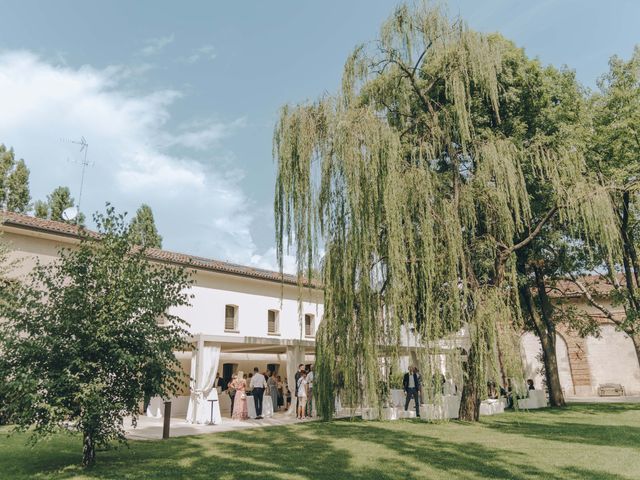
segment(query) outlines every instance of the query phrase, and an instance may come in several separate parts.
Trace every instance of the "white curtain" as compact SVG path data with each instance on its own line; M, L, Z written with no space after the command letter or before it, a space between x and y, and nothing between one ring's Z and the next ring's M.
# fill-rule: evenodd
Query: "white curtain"
M212 390L219 364L221 345L208 345L204 346L204 342L199 341L197 350L193 352L191 370L192 377L191 388L191 394L186 418L187 422L201 424L207 423L211 417L211 408L207 399ZM214 420L220 417L218 402L214 402Z
M290 409L287 413L291 414L295 413L296 404L295 397L296 388L295 381L295 375L298 369L298 364L304 363L305 355L304 347L298 346L287 346L287 364L286 368L287 378L287 385L290 392L292 401Z

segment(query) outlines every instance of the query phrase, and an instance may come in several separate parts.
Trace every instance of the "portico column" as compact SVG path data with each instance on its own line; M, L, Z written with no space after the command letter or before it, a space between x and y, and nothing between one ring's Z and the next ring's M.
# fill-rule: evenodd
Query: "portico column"
M304 362L304 356L303 347L299 345L295 345L291 346L287 346L286 354L287 356L287 384L289 391L291 394L291 406L287 412L287 414L295 414L296 404L296 390L295 375L298 369L298 365Z

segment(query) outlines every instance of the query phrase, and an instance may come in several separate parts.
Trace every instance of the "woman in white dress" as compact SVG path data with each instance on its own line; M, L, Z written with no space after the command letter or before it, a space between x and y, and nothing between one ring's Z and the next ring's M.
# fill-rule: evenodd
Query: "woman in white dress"
M307 402L308 394L307 371L302 371L300 376L297 382L296 389L298 400L298 406L297 419L305 419L306 404Z

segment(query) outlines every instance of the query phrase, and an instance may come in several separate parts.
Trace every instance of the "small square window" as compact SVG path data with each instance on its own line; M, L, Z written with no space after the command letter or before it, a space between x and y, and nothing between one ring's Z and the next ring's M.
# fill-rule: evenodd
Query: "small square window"
M268 334L279 334L279 312L276 310L268 310Z
M314 336L314 316L310 314L305 314L304 318L304 322L305 336L309 337Z
M225 331L237 331L237 321L238 307L233 305L225 305Z

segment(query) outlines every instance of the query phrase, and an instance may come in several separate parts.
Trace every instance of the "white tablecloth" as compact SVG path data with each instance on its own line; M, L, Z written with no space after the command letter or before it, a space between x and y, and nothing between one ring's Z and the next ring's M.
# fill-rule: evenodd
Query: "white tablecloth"
M458 416L460 405L461 396L453 395L444 395L434 404L426 404L421 406L420 410L422 418L433 420L438 420L458 418Z
M391 391L391 395L392 405L396 407L404 407L405 397L405 393L403 390L399 389L392 389Z
M488 399L481 402L480 407L480 415L492 415L502 413L504 413L505 403L504 399Z
M152 397L147 408L146 412L146 416L150 417L161 418L164 413L164 400L160 397Z
M268 418L273 416L273 405L272 400L270 395L263 395L262 416ZM255 402L253 396L247 396L247 402L248 414L249 418L256 419Z
M518 409L532 409L543 408L547 406L547 400L544 391L540 390L528 390L528 398L518 400Z

